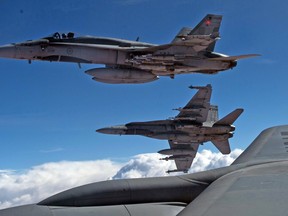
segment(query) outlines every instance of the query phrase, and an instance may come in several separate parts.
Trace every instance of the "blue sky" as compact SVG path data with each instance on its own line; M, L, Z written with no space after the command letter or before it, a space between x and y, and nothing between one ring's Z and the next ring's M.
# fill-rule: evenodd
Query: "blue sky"
M284 0L273 1L245 0L241 1L221 0L174 0L111 0L107 1L93 0L82 1L78 0L42 1L35 0L21 1L1 0L0 44L5 44L43 37L57 31L71 31L85 35L114 37L133 40L139 36L141 41L160 44L170 42L183 26L194 26L208 13L223 14L223 22L220 30L222 38L217 44L215 51L231 55L259 53L261 57L239 61L237 68L213 76L192 74L177 76L174 80L164 77L155 82L139 85L112 85L95 82L83 71L100 66L85 64L80 70L76 64L68 63L33 62L30 66L27 61L18 60L0 59L1 74L0 85L0 142L1 148L0 169L23 169L50 161L109 159L124 161L135 154L154 152L168 147L168 142L137 136L113 136L98 134L94 131L102 127L136 121L163 119L177 115L172 109L186 104L195 92L187 88L190 85L204 85L211 83L213 87L212 103L219 105L219 117L224 116L239 106L246 110L235 123L237 128L234 138L230 139L232 148L246 148L261 130L274 125L287 124L288 120L287 112L288 108L286 83L288 78L286 46L287 30L287 11L288 2ZM215 150L210 143L205 143L204 148Z

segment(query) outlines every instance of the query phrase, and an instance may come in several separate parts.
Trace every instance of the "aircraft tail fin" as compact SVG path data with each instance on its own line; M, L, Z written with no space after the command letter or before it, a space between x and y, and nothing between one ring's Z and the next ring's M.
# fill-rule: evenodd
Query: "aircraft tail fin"
M221 15L217 15L209 14L205 16L201 21L189 34L190 35L210 35L216 38L217 36L218 38L220 34L219 31L222 19L222 17ZM209 45L206 49L206 51L213 52L216 44L216 41L215 41Z
M221 15L217 15L209 14L205 16L195 28L189 28L185 27L181 29L179 33L177 35L172 42L173 43L181 41L181 40L189 35L194 35L201 36L205 35L205 36L209 35L213 37L214 38L218 38L219 36L219 31L222 19L222 17ZM206 51L213 51L215 46L216 41L213 41L206 49Z
M204 35L219 34L219 31L222 19L222 16L220 15L207 14L198 24L195 28L193 28L189 34L190 35Z
M218 106L216 105L210 105L210 106L207 117L206 122L217 122L219 120L218 115Z
M178 42L182 40L182 38L184 38L194 29L187 27L183 27L175 37L172 42L173 43L174 43Z
M215 123L214 125L232 125L242 113L244 110L245 109L239 108L235 110L230 113Z

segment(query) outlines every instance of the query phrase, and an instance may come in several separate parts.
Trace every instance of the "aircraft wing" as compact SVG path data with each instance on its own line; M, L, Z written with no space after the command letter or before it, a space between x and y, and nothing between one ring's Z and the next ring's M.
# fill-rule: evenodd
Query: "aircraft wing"
M186 216L191 215L204 216L221 216L225 215L246 216L252 216L259 215L264 216L279 215L287 215L288 209L287 203L288 197L288 162L287 158L288 154L288 126L280 126L267 129L260 134L253 142L235 161L230 167L242 165L242 168L237 169L221 177L215 181L182 211L176 216Z
M236 171L233 172L222 177L215 181L193 201L181 212L176 216L189 216L193 215L202 216L221 216L225 215L242 216L252 216L259 215L264 216L279 215L287 215L288 209L287 203L288 195L288 188L287 184L288 180L288 174L287 161L280 163L272 163L264 164Z
M276 161L283 160L287 159L288 155L288 126L280 126L276 127L269 128L263 131L252 143L233 163L233 165L236 164L247 163L252 164L256 164L263 161Z
M200 143L193 143L189 144L185 143L186 144L176 143L174 142L169 140L169 144L171 149L179 152L178 154L175 154L169 157L168 158L175 161L175 162L177 169L175 170L166 171L169 172L176 172L180 171L187 172L191 166L192 163L195 157L198 150L199 144ZM183 152L182 154L180 153L182 151Z
M199 123L202 123L206 121L210 107L210 101L212 90L212 89L211 85L208 85L204 87L190 87L199 89L198 91L187 104L184 108L179 108L180 113L175 117L175 119L186 120L193 120Z

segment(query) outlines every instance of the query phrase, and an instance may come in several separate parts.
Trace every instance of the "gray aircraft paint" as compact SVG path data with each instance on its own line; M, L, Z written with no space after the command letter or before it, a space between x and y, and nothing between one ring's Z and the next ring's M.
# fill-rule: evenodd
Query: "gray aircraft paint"
M87 70L86 73L93 76L93 80L101 82L114 84L125 83L145 83L157 80L159 76L169 76L173 79L175 75L189 73L196 73L213 74L235 67L238 59L253 57L258 55L253 54L237 56L230 56L214 52L214 48L217 40L220 39L219 30L222 19L221 15L208 14L203 19L195 28L182 28L170 44L158 45L136 41L124 40L122 39L87 36L75 37L73 32L66 34L54 33L53 35L36 40L31 40L20 43L15 43L0 47L0 57L5 58L26 59L30 62L34 60L64 62L86 63L97 64L105 64L106 68L95 68Z
M144 122L133 122L126 124L98 129L97 132L106 134L127 135L140 135L152 138L159 139L168 140L171 149L160 150L158 153L168 155L160 160L174 160L177 168L176 170L169 170L166 172L173 172L180 171L187 172L191 165L198 150L199 144L203 144L204 142L211 141L222 154L230 154L230 147L228 139L232 137L235 128L232 124L240 115L243 111L243 109L237 109L232 112L222 119L218 120L218 107L210 104L212 89L212 85L191 87L199 90L183 108L177 108L179 114L172 119L166 120L160 120Z
M279 215L286 215L288 211L287 201L288 197L288 156L287 149L288 125L269 128L262 132L231 166L186 175L165 177L113 180L98 182L71 189L55 195L35 204L5 209L0 211L0 216L97 216L109 216L113 215L128 216L156 215L181 216L191 215L200 216L220 216L232 214L238 216L251 216L260 215L264 216Z

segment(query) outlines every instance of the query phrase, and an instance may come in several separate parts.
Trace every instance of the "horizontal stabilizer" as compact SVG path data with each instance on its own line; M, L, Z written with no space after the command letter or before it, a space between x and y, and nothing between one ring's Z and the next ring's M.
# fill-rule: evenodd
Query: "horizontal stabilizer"
M238 108L240 109L237 109L230 113L226 116L215 123L214 125L230 125L234 123L234 120L235 122L237 118L241 115L244 110L245 109Z
M211 140L211 141L219 151L223 154L230 154L231 151L229 141L228 143L228 139L224 140L219 140L221 141L215 140Z
M259 54L248 54L244 55L232 56L222 57L210 58L209 61L236 61L240 59L249 58L260 56Z

